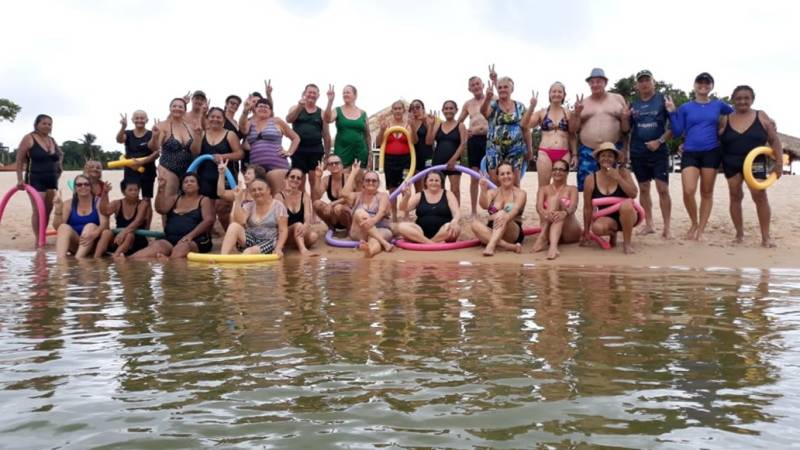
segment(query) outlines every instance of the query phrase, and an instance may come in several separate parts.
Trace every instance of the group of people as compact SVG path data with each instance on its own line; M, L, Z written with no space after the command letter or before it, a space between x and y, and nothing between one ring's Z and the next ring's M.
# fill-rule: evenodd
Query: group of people
M356 105L358 90L349 84L342 91L343 104L334 108L335 86L328 85L326 107L319 107L320 88L309 83L283 120L274 114L271 83L265 81L265 95L255 91L244 100L234 94L227 97L223 108L211 107L205 92L196 91L170 101L168 118L147 129L148 115L139 109L132 114L133 129L128 129L127 115L122 114L116 140L125 146L125 157L137 159L124 169L120 200L109 201L110 184L102 181L100 164L89 160L84 174L75 178L72 200L65 203L56 192L62 156L52 135L52 117L37 116L33 132L24 137L17 152L19 186L29 183L43 196L48 219L52 208L58 255L183 258L190 252L210 252L213 230L217 222L224 231L221 253L283 253L287 246L309 256L320 235L312 225L318 221L356 241L367 256L392 250L394 237L422 243L456 242L461 235L460 161L465 150L468 167L484 171L485 177L470 179L471 232L485 245L484 255L492 255L497 247L519 253L525 235L521 221L528 194L520 186L521 175L534 155L532 129L542 130L536 161L538 183L536 206L541 231L532 248L556 259L559 243L590 242L600 236L623 234L623 250L630 254L634 226L643 218L641 233L655 233L650 190L654 179L663 220L662 236L670 238L671 202L668 189L669 153L666 143L669 138L682 138L681 175L684 205L692 223L686 237L700 240L710 216L715 178L720 165L729 183L731 203L730 212L739 242L744 237L741 207L743 158L754 147L769 144L776 154L775 174L781 175L782 149L774 123L765 112L752 109L754 89L739 85L732 94L733 107L711 96L715 79L705 71L694 79L693 99L677 108L670 96L657 93L653 74L646 69L635 74L637 97L630 105L622 96L607 91L608 80L602 69L594 68L586 79L591 95L577 96L571 109L566 103L566 87L558 81L548 88L548 106L538 109L538 93L534 92L528 104L513 99L514 79L499 76L491 65L487 85L477 75L468 79L469 98L461 107L453 100L444 101L441 112L427 111L422 100L394 102L373 143L366 113ZM765 190L750 190L758 211L763 246L772 246L769 232L770 212ZM443 171L432 171L413 186L405 183L413 150L418 169L445 164ZM380 188L380 175L372 168L372 147L383 147L386 191ZM149 230L154 209L162 217L163 237L149 240L136 230ZM619 204L613 213L596 217L597 201L615 197ZM567 184L569 169L577 169L577 187ZM238 186L226 185L228 171L236 181L241 171L243 180ZM487 223L476 220L479 205L489 213ZM189 172L191 163L200 155L212 156ZM640 218L633 202L639 196L646 217ZM582 221L577 218L582 191ZM400 202L389 195L399 188ZM32 226L37 231L38 217L33 213ZM413 212L415 221L400 221ZM696 197L699 184L701 201L698 210ZM332 141L330 123L337 127ZM114 215L114 232L108 221Z

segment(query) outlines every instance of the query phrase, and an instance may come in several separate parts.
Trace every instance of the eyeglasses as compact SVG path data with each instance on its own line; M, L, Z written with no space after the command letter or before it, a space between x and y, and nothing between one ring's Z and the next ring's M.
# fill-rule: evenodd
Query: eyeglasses
M90 183L86 182L81 182L77 183L74 183L74 186L77 187L89 187L90 185Z
M569 169L561 168L553 168L552 171L555 172L567 172L568 170Z
M329 161L328 164L331 165L340 165L343 163L340 161Z
M364 179L364 183L378 183L379 181L378 179L374 179L370 178L371 179Z
M293 180L301 180L302 178L301 176L293 175L291 176L289 176L288 179Z

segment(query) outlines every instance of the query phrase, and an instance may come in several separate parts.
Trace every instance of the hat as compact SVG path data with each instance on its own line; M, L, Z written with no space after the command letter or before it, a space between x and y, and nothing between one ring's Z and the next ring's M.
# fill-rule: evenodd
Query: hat
M703 81L707 81L711 83L712 84L714 84L714 78L707 72L703 72L696 76L695 81L696 82Z
M600 68L593 68L590 74L586 79L587 83L590 79L595 78L602 78L608 81L608 79L605 75L604 70Z
M637 81L642 77L648 76L647 77L653 78L652 72L646 69L642 69L644 70L641 70L636 74L635 79Z
M614 143L608 142L603 142L595 149L592 150L592 155L595 160L601 152L610 150L614 152L616 158L618 159L620 155L620 150L616 147Z
M191 98L202 97L200 98L206 99L208 99L207 98L206 94L202 91L201 90L197 90L192 94Z

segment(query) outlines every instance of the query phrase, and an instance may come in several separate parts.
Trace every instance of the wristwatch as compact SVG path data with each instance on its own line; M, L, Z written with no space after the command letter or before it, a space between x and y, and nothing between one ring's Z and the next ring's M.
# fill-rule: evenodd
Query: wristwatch
M666 141L664 137L663 136L658 138L658 141L660 144L664 144Z

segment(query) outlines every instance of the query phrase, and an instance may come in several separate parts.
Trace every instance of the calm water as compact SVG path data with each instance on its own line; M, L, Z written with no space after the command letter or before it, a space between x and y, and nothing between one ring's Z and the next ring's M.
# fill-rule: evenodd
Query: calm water
M420 448L789 448L800 440L800 271L559 268L510 266L329 261L287 261L284 265L229 267L93 262L59 265L50 257L4 251L0 256L0 442L2 448L366 448L390 446Z

